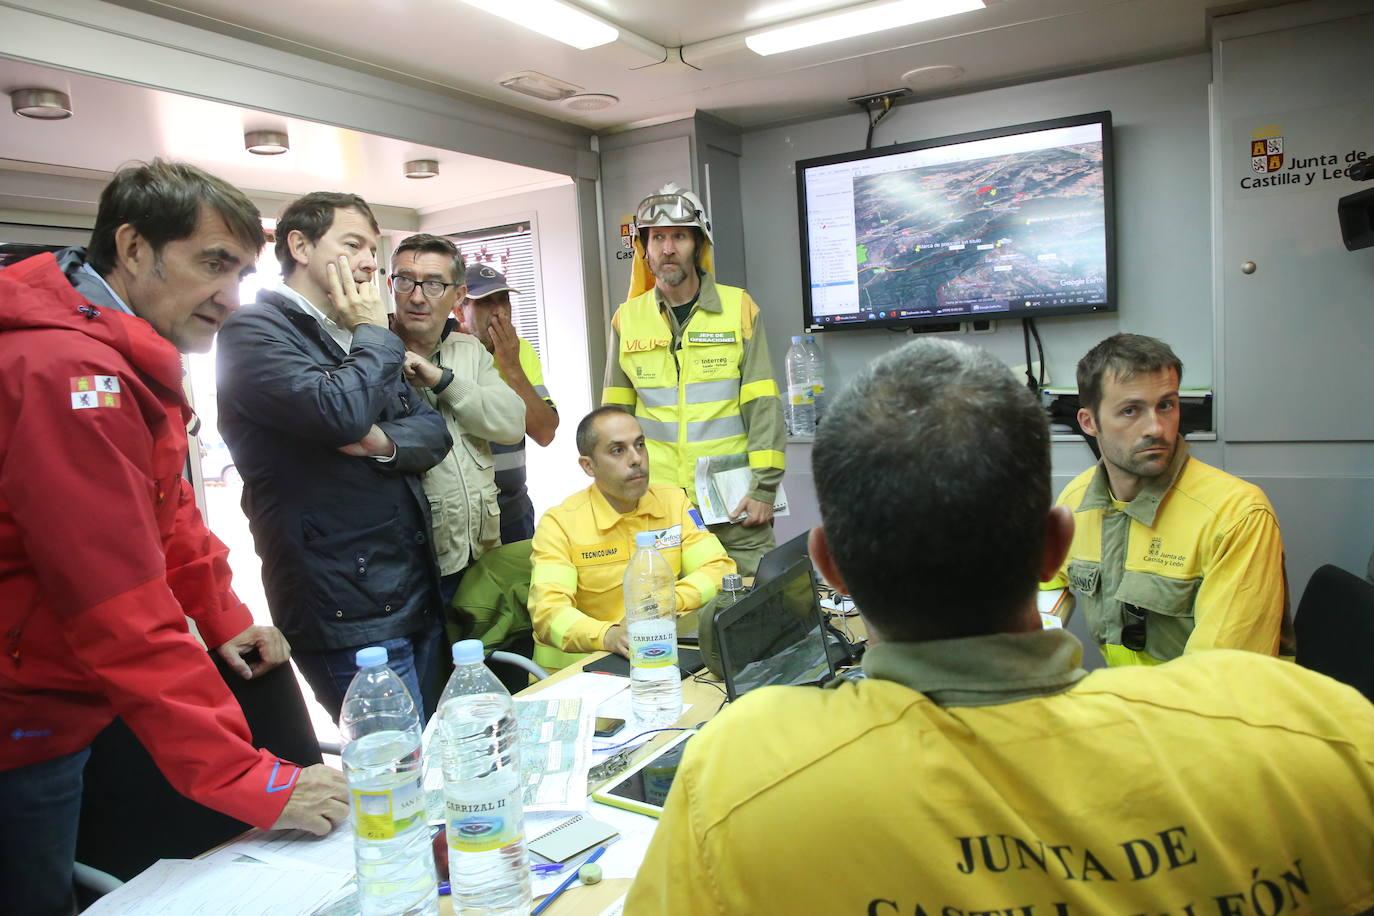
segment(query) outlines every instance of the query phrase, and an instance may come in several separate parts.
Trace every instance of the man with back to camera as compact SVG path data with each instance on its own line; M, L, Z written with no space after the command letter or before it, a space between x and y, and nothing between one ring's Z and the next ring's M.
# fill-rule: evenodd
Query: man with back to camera
M542 367L538 355L530 344L518 335L511 319L512 311L511 295L521 295L520 291L510 287L502 273L485 264L474 264L468 274L468 287L461 311L461 329L478 338L493 358L502 379L525 404L525 433L543 448L553 441L559 422L557 410L544 383ZM504 544L533 538L536 514L527 489L526 450L525 436L512 443L496 442L491 443L500 511L500 542Z
M654 482L683 487L695 505L695 468L698 457L745 454L753 476L751 490L730 513L735 522L710 527L744 575L753 576L763 555L776 545L772 526L773 506L784 471L786 438L781 401L767 349L760 309L745 290L715 282L710 222L697 196L670 183L640 202L635 217L635 251L628 299L613 316L602 403L624 405L634 412L647 434Z
M30 916L73 912L72 875L85 764L92 739L117 715L123 717L177 791L218 811L263 828L300 828L321 835L348 814L343 774L321 765L301 769L254 747L240 708L185 622L191 616L203 640L245 679L286 662L290 647L276 628L257 626L231 589L226 547L205 527L183 473L194 416L182 393L181 352L204 352L238 301L238 281L253 268L264 241L258 211L238 189L189 165L157 161L119 171L102 193L90 247L39 255L0 272L0 598L0 632L7 634L0 669L0 806L7 822L0 835L0 908Z
M1064 566L1045 589L1069 587L1109 665L1154 664L1205 648L1233 648L1292 658L1295 650L1288 601L1282 539L1272 507L1261 489L1191 457L1179 431L1179 390L1183 365L1166 343L1143 335L1117 334L1096 345L1077 365L1082 430L1098 439L1102 459L1067 485L1056 503L1075 512L1075 535Z
M831 585L853 596L875 641L863 660L868 678L832 688L768 687L748 693L690 739L647 854L626 900L626 914L849 913L873 916L996 913L1055 916L1113 913L1238 914L1293 912L1368 915L1374 904L1374 710L1356 691L1321 675L1256 653L1221 650L1188 655L1163 666L1081 670L1082 645L1064 629L1040 629L1036 582L1056 574L1072 538L1073 514L1051 503L1049 433L1044 409L1007 368L985 351L947 340L917 340L872 362L840 395L833 408L850 422L822 425L813 448L813 471L823 524L810 533L810 555ZM833 867L810 867L820 850L835 850Z
M379 228L367 203L354 194L315 191L289 204L277 223L275 252L284 277L226 323L218 350L218 424L243 479L243 508L250 521L273 619L296 645L295 661L322 706L337 720L344 695L356 672L355 649L380 644L423 712L434 705L429 676L441 657L443 645L438 576L428 506L419 475L442 461L452 444L442 418L403 378L405 346L388 328L386 308L373 281Z
M534 660L547 670L558 669L578 662L590 652L606 651L629 657L628 638L624 620L623 578L639 532L655 531L659 549L678 579L675 592L678 615L702 607L715 596L725 575L736 571L734 564L679 487L649 483L650 460L645 437L636 418L620 405L606 405L592 411L580 422L576 434L580 466L595 483L543 514L533 541L529 607L535 638Z
M455 444L443 460L424 474L423 485L430 504L441 583L441 602L447 607L458 587L463 571L486 551L500 545L500 517L490 441L509 444L524 439L525 404L503 381L479 339L459 331L453 312L466 293L463 257L448 239L428 234L415 234L403 240L393 253L390 281L395 307L391 328L406 346L404 375L441 415Z

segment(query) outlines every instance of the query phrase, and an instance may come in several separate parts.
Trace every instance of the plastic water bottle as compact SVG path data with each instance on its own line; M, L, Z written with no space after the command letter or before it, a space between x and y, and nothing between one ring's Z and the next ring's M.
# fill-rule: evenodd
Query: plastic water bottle
M826 397L825 393L824 368L823 353L817 345L815 335L805 335L804 343L808 356L808 366L811 379L815 412L815 423L818 427L824 415Z
M482 641L470 639L453 644L454 669L440 702L438 733L443 749L444 788L450 883L456 911L471 916L528 916L532 899L529 867L525 853L522 793L519 764L519 735L514 702L503 684L485 667Z
M359 668L344 698L340 720L343 766L351 796L360 912L365 916L432 916L438 912L436 873L422 785L421 727L415 704L402 679L387 666L388 654L384 647L375 646L358 650L356 660Z
M624 577L625 623L629 640L631 672L631 703L633 715L639 723L647 726L670 725L682 714L681 677L677 664L675 576L669 563L655 548L655 532L641 532L635 535L636 549L629 562Z
M796 436L812 436L815 431L815 410L814 391L810 371L810 360L801 336L793 336L791 345L787 351L785 364L788 393L785 416L789 434Z

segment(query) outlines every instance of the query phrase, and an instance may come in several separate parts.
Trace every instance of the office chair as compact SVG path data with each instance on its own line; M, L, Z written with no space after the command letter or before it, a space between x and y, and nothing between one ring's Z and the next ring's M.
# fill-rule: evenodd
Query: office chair
M74 865L73 881L75 889L78 911L84 910L101 897L126 883L111 875L77 861Z
M503 666L493 671L512 694L528 685L528 673L541 680L548 673L531 661L534 649L532 627L528 609L529 586L532 567L531 554L532 541L524 540L504 545L486 552L464 572L462 580L445 616L446 635L450 644L463 639L476 638L483 640L489 659L508 662L519 669L515 670ZM521 661L499 657L507 654L520 657Z
M1374 702L1374 666L1369 663L1367 648L1374 639L1374 584L1333 565L1324 565L1314 573L1303 593L1294 622L1297 641L1297 663L1354 687Z
M542 680L548 677L548 672L531 659L516 653L497 650L488 653L487 662L498 662L514 666L533 676L536 681Z
M191 858L249 829L250 825L205 807L179 794L165 779L146 750L123 721L117 718L94 740L86 769L76 859L83 865L126 881L161 858ZM304 767L323 761L304 700L290 664L282 665L247 682L230 670L215 653L209 654L241 706L253 737L253 744Z

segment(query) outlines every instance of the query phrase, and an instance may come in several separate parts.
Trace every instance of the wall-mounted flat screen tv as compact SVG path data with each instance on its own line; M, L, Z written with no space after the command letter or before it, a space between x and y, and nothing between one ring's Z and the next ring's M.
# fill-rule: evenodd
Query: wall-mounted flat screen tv
M815 331L1061 315L1116 309L1115 280L1112 138L1110 111L799 161L797 166L805 325Z

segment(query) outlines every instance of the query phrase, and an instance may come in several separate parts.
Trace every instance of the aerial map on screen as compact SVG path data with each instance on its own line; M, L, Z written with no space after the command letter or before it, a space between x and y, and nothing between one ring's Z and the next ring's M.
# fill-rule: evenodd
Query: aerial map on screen
M992 317L1098 306L1107 300L1107 243L1103 151L1098 124L965 143L825 167L808 186L815 206L808 208L813 322L825 324L952 316Z

